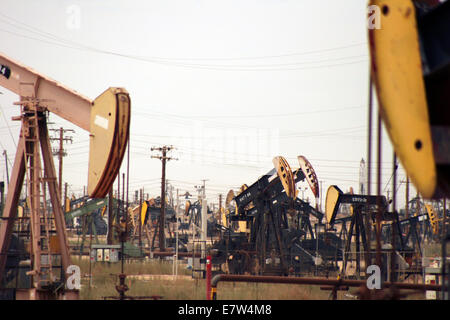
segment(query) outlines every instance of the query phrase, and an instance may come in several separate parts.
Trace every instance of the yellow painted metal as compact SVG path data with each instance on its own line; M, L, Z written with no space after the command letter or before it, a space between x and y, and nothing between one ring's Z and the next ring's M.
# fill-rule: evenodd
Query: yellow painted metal
M65 200L65 212L70 212L71 210L70 202L70 198L66 197Z
M376 88L381 115L394 148L400 161L422 196L426 198L431 198L435 191L437 183L436 167L433 154L425 87L423 77L418 34L414 6L411 0L371 0L370 4L380 7L380 21L381 29L369 29L372 75Z
M294 199L296 195L295 184L295 180L291 169L289 164L286 160L286 159L281 156L278 156L273 159L273 163L275 168L277 171L278 176L283 186L286 193L289 197Z
M121 88L110 88L94 100L91 112L90 141L89 166L88 183L88 193L91 198L104 198L109 191L119 170L124 155L128 140L130 120L130 100L127 92Z
M24 210L23 206L20 206L19 204L18 208L18 212L17 216L20 218L24 216L23 215Z
M234 192L233 190L229 190L229 192L227 194L225 202L225 206L228 210L229 209L228 207L235 196Z
M337 186L333 185L329 186L329 187L327 191L325 205L325 214L327 222L330 224L334 221L335 215L337 214L336 209L335 211L339 198L339 197L342 193L342 192Z
M233 190L231 188L227 194L225 202L225 207L224 212L222 218L222 222L225 227L230 227L228 224L227 216L230 212L231 208L232 210L231 202L235 196L235 194Z
M187 202L186 200L185 207L185 215L187 216L189 214L189 210L191 206L191 202L188 200Z
M140 215L140 221L142 226L144 225L145 221L145 219L148 207L147 201L143 201L142 204Z
M247 222L245 221L238 221L238 232L249 232L249 229L247 227Z
M226 210L222 207L220 210L221 224L226 227L228 227L228 223L226 215Z
M429 220L432 227L432 231L434 235L438 235L439 231L438 218L434 210L433 206L429 204L425 204L425 205L428 215Z
M237 225L238 225L236 232L249 232L249 229L248 231L247 226L246 221L238 221ZM238 195L244 191L248 188L247 184L244 184L240 187ZM235 204L235 211L237 214L238 210L238 207L236 203ZM246 209L250 208L250 204L246 206ZM231 189L230 191L232 191Z
M102 206L101 215L103 217L106 211L107 207L108 206L104 206L103 208Z

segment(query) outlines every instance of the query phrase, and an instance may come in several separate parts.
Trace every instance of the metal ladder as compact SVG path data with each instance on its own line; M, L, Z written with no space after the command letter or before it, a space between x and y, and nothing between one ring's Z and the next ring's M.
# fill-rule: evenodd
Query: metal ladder
M25 169L27 177L28 194L30 202L31 212L30 211L34 259L33 272L35 286L40 289L52 285L54 279L53 275L52 258L50 247L50 235L52 227L47 208L45 186L50 179L46 178L41 166L40 151L39 122L39 115L36 101L31 107L26 110L22 107L23 122L22 131L25 154Z

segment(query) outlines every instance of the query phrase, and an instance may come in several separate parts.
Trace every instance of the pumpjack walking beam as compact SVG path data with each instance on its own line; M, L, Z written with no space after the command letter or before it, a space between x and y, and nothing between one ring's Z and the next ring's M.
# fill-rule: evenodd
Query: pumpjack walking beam
M46 198L41 199L41 187L45 196L45 185L48 186L62 263L64 269L62 282L66 276L67 267L71 264L59 191L50 145L47 126L47 112L52 112L90 132L90 143L88 189L91 198L104 198L111 187L120 167L128 141L130 120L130 100L127 92L121 88L110 88L93 101L41 74L5 56L0 53L0 85L20 96L21 116L14 119L23 122L3 215L4 220L0 227L0 283L4 274L8 251L15 221L20 193L26 172L29 186L28 190L31 203L30 219L32 223L31 234L33 241L33 265L34 289L41 291L45 287L40 283L40 276L50 270L47 278L52 283L51 267L51 254L49 229L52 228L46 208ZM33 297L38 299L53 294L48 291ZM41 172L40 153L41 150L44 166L43 176ZM74 298L78 295L69 293L66 297ZM44 210L41 210L41 201L44 205Z
M450 196L450 134L450 97L448 88L450 84L450 51L448 50L450 42L448 34L450 30L450 1L426 0L370 0L369 4L381 8L379 17L380 29L372 28L368 30L371 61L372 78L375 85L381 116L385 124L394 149L408 176L424 198L441 198Z

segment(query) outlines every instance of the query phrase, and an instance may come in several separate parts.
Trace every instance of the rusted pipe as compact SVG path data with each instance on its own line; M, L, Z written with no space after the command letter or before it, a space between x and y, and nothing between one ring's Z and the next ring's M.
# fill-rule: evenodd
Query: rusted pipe
M153 251L152 253L154 257L162 257L175 256L175 252L167 252ZM201 258L201 253L197 252L195 255L191 252L179 252L178 255L180 257L194 257ZM78 251L77 251L73 249L71 250L71 254L78 254ZM80 255L88 256L91 254L88 252L84 252ZM132 260L132 258L130 258L126 260ZM72 248L77 246L71 246Z
M342 286L357 287L366 286L366 280L360 280L334 279L320 278L298 277L266 276L257 276L235 275L221 274L214 276L211 282L211 294L212 300L217 300L217 286L219 282L247 282L288 284L319 285L323 286L330 285L338 288ZM431 284L414 284L408 283L384 282L382 287L387 288L395 286L398 289L417 290L426 291L424 290L441 291L441 285Z
M170 252L164 251L166 252L157 251L153 251L152 254L155 257L160 257L175 256L175 252ZM181 257L201 257L201 253L199 252L198 252L194 254L191 252L178 252L178 256Z
M125 298L125 292L129 290L129 287L125 284L126 274L121 273L120 275L119 273L119 285L116 285L115 287L119 294L119 300L124 300Z

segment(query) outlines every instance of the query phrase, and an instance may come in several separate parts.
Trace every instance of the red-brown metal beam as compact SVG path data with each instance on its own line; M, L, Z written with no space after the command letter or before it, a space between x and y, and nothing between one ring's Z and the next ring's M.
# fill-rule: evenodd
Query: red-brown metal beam
M290 284L317 285L326 286L330 285L338 288L342 286L357 287L366 286L366 281L364 280L329 279L325 278L292 277L272 276L257 276L233 275L219 274L212 279L211 286L211 293L214 301L217 297L216 293L218 282L238 282L267 283ZM419 290L423 291L427 290L436 291L441 291L442 287L440 285L432 284L415 284L409 283L387 282L382 283L383 288L395 287L398 289L415 290Z
M0 226L0 284L5 273L5 269L7 257L7 253L10 243L15 219L17 215L17 211L18 203L25 175L25 167L24 146L23 137L20 136L11 175L11 177L5 204L3 215Z
M46 122L45 118L40 124L39 129L40 141L45 173L48 180L48 186L50 194L50 199L52 204L52 208L59 245L61 252L62 265L64 269L64 273L66 272L68 267L71 263L68 241L66 232L64 214L62 210L61 201L60 203L61 196L59 192L58 183L56 177L56 173L53 160Z

